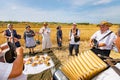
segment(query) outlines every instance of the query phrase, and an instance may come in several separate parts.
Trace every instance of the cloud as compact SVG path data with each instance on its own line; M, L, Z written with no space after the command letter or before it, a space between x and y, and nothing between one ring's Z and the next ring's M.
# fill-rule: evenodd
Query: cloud
M89 6L91 2L96 1L97 0L67 0L72 4L70 5L77 6L82 6L88 4Z
M112 6L110 7L102 8L98 9L94 9L87 12L88 11L84 12L83 13L83 17L85 15L90 22L94 23L98 23L103 20L105 20L115 23L120 23L119 21L120 19L119 20L120 14L120 9L119 11L120 7L120 6ZM88 15L87 16L87 14L88 14ZM89 20L90 19L92 20Z
M15 3L11 3L9 4L4 5L4 7L0 7L1 12L0 13L0 21L9 21L7 20L12 21L24 21L41 22L47 21L50 22L83 22L98 23L102 20L107 20L111 22L118 23L120 23L119 20L120 22L119 16L120 18L120 6L114 5L115 6L110 6L103 8L104 7L96 8L82 10L76 10L78 9L72 10L74 9L70 8L71 11L61 8L60 9L48 10L40 8L36 8L24 6L20 4ZM83 5L88 4L89 1L96 1L94 0L82 0L82 3L80 4L79 5L82 5L79 7L77 8L82 8L84 9L84 7L81 7ZM74 5L78 5L77 2L80 2L80 0L75 0L76 2L74 4ZM72 0L70 1L74 1L74 0Z
M88 10L81 12L70 12L63 10L59 10L49 11L41 9L39 10L27 7L19 6L15 6L15 9L12 9L12 7L9 9L2 10L2 12L0 14L0 20L4 20L7 21L5 20L16 21L25 21L38 22L42 22L46 21L51 22L83 22L98 23L103 20L107 20L114 23L120 23L119 20L120 22L119 16L120 18L120 6L114 6L98 9Z
M11 5L13 6L9 6L9 8L1 8L2 12L0 14L0 20L4 20L17 21L30 21L37 22L48 21L52 21L50 22L55 21L63 21L67 19L67 17L65 17L69 14L65 12L67 11L61 10L47 11L48 10L41 9L37 10L39 9L29 8L31 7L26 7L18 5Z
M83 7L87 6L94 5L107 4L113 2L113 0L66 0L67 2L68 3L72 6L76 7L85 6Z
M99 0L99 1L92 3L95 5L106 4L112 2L112 0Z

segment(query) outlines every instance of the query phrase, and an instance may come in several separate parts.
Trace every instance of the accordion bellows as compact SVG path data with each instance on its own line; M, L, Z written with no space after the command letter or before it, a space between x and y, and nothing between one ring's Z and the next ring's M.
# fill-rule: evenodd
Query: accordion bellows
M91 51L89 51L91 50L87 51L78 55L78 56L71 57L69 60L70 61L65 62L61 67L62 72L71 80L89 80L99 73L107 68L107 64L104 62L96 55Z

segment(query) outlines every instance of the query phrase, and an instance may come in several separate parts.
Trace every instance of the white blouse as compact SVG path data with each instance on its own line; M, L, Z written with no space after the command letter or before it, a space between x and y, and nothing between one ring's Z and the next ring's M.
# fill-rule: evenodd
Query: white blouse
M72 31L70 30L69 34L71 41L70 39L70 44L79 44L80 42L81 41L75 42L74 39L74 33L70 32ZM77 32L77 36L80 36L80 30L78 28Z
M50 38L50 31L51 33L50 28L46 27L48 28L42 27L39 31L40 34L41 32L43 39L46 38Z

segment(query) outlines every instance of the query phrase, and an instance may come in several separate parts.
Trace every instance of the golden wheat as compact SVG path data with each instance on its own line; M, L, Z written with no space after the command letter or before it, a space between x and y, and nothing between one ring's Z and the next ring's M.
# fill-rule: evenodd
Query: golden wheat
M89 50L90 49L89 44L89 42L88 42L92 34L98 30L99 30L99 27L96 27L96 25L79 25L77 26L80 30L80 35L81 39L80 46L80 52L82 52L86 50ZM49 26L51 30L51 40L54 48L55 47L57 46L56 39L56 27L59 25L61 25L63 34L63 39L62 43L63 41L63 46L68 46L69 42L68 39L70 30L72 26L73 25L63 24L49 24ZM35 31L35 32L39 32L39 30L42 26L42 24L38 24L26 23L17 23L19 24L14 24L14 29L16 29L18 34L20 34L22 37L22 39L20 41L22 46L26 45L25 44L24 42L23 35L23 34L25 30L25 26L29 24L31 27L31 29ZM59 51L57 50L54 52L56 55L61 61L66 61L64 60L68 59L68 54L69 54L68 50L63 51ZM6 40L3 36L1 32L0 36L1 40L0 38L0 44L2 44L6 42ZM111 30L115 32L117 32L117 29L120 27L116 25L112 25L114 26L110 27ZM2 26L0 26L0 32L6 30L6 25ZM39 36L36 34L35 38L37 41L38 37L40 41L42 40L42 36L40 34ZM40 45L36 47L35 50L42 50L41 47L41 45ZM25 47L25 52L27 52L27 50ZM117 56L118 58L118 55ZM119 56L120 58L120 55Z

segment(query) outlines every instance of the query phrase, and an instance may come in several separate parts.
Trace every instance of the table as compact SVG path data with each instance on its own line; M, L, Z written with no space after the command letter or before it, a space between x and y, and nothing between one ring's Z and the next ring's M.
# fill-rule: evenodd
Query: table
M50 80L52 77L51 69L48 69L40 73L36 74L28 74L27 80ZM61 66L61 63L59 59L54 55L53 51L51 51L46 54L51 57L51 58L54 63L54 68L57 69ZM45 53L36 53L39 55L43 55L47 53Z
M54 61L53 63L52 59L49 60L50 66L46 66L43 62L43 64L39 64L35 66L32 66L31 64L27 64L23 65L25 66L23 73L24 74L26 75L31 74L35 74L40 73L44 71L53 67L54 67ZM48 55L46 54L42 55L45 57ZM29 58L24 58L24 60L27 60ZM35 57L30 57L33 58Z

